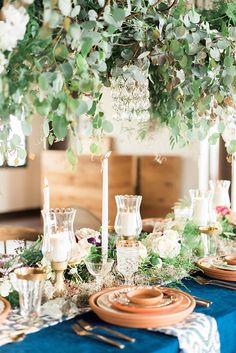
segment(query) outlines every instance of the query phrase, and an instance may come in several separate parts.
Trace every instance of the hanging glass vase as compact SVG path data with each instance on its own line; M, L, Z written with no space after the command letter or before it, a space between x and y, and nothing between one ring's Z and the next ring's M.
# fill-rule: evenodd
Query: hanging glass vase
M213 194L212 199L212 205L213 209L216 209L216 207L221 206L225 207L230 208L230 200L229 193L230 181L226 180L214 180L216 181L211 180L209 183L211 189Z
M111 78L111 91L113 102L114 120L123 121L133 121L144 122L150 119L149 107L150 109L149 92L149 83L146 72L136 66L132 66L128 67L123 67L123 75L116 77ZM138 79L134 79L137 77L138 75ZM134 74L135 71L136 76Z

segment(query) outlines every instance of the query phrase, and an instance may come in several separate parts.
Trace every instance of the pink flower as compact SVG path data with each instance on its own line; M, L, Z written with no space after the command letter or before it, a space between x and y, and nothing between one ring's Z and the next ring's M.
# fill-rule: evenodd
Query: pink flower
M217 206L216 208L216 212L222 216L226 216L226 215L230 214L230 209L226 206Z

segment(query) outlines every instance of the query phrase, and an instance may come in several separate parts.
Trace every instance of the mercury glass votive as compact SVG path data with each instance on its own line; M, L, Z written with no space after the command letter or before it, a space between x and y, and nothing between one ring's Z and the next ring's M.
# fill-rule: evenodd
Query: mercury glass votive
M23 267L15 270L14 272L16 276L16 287L19 293L20 308L21 316L29 318L36 318L39 316L40 312L41 303L44 281L46 278L46 271L42 268Z

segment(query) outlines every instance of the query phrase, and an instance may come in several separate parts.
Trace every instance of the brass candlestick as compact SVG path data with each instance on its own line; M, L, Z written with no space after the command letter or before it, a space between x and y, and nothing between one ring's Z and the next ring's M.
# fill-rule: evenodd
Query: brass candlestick
M63 297L65 294L66 290L64 280L64 271L66 270L67 266L67 261L63 261L65 262L51 262L51 266L53 270L55 273L55 280L54 284L55 286L54 296L57 297Z
M208 226L204 227L199 227L200 232L208 235L213 236L220 234L220 229L216 226Z

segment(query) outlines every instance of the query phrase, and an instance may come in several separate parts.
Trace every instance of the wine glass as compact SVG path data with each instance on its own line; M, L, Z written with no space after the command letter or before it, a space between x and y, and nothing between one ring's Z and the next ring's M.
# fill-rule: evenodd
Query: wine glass
M85 262L87 268L90 274L95 277L96 285L97 290L100 290L102 287L103 281L106 275L110 272L111 272L114 261L113 259L102 260L98 261L87 259Z

